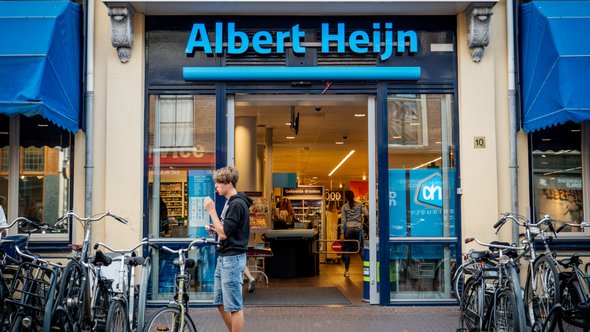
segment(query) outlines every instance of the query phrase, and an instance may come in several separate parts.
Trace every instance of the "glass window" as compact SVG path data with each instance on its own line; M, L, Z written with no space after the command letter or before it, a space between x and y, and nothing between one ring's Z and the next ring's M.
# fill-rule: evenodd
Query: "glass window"
M53 225L64 213L68 209L70 200L70 183L69 170L71 134L40 116L16 118L16 122L5 116L0 116L0 158L2 162L0 169L0 197L4 202L3 209L6 213L8 219L8 202L17 202L18 211L10 215L24 217L42 223ZM31 239L35 241L61 241L68 240L67 230L55 230L42 235L36 233ZM9 143L10 130L9 126L11 122L19 125L20 136ZM18 177L18 186L9 191L8 184L11 176ZM9 158L9 151L18 152L18 160ZM15 163L18 167L10 171L11 163ZM20 146L11 146L20 142ZM17 231L23 233L23 229Z
M451 262L455 258L454 247L447 244L449 240L455 240L455 164L452 121L452 95L444 94L394 94L388 96L387 103L388 110L389 184L390 286L392 301L415 298L432 299L450 299L450 284ZM430 245L414 244L417 238L430 238Z
M450 299L452 295L451 281L452 275L451 271L455 266L456 249L455 245L435 244L390 244L390 300L438 299L443 300Z
M581 151L582 151L581 125L572 122L568 122L564 124L536 131L531 133L532 157L533 204L535 217L539 219L549 214L556 223L556 227L560 227L564 223L579 223L584 220L583 201L583 184ZM563 232L577 234L584 231L579 228L566 226Z
M215 96L187 95L149 95L149 181L148 185L150 225L149 234L151 238L158 238L165 242L169 239L184 239L209 236L202 226L209 222L209 217L203 207L203 198L215 194L212 176L215 165L215 136L216 124L215 120L216 108ZM215 263L215 246L205 245L190 252L189 256L197 262L189 287L191 301L210 301L212 297L213 274ZM168 300L172 298L174 290L174 277L178 270L173 264L174 256L167 254L160 250L153 255L154 263L149 300ZM183 245L168 242L166 246L176 248Z

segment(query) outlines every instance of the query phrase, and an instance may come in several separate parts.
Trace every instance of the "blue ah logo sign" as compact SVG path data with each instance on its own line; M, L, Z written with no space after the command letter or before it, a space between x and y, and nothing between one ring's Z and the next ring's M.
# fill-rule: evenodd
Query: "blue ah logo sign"
M419 190L417 192L417 200L418 202L438 207L442 207L443 204L442 199L442 179L440 175L436 174L431 176L420 182L418 186Z

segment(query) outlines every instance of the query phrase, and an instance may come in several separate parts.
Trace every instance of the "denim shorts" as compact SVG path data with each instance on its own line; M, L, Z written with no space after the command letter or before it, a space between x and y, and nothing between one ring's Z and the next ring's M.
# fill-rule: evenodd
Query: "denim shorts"
M218 256L214 277L213 304L216 305L223 305L226 312L236 312L243 309L242 289L243 275L246 265L246 253L232 256Z

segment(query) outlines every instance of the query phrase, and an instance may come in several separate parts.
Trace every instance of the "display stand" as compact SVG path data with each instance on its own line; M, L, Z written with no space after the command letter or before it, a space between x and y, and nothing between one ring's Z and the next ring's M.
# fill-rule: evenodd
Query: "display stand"
M250 209L250 232L249 247L247 251L247 266L254 279L258 276L264 279L265 282L268 286L269 280L265 272L265 258L273 256L270 246L262 240L262 234L266 233L268 229L268 223L270 219L269 204L267 197L251 197L255 195L251 192L250 198L254 201Z

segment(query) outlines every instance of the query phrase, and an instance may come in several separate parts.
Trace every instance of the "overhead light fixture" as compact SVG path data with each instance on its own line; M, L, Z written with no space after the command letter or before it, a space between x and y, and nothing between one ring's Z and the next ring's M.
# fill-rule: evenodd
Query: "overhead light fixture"
M576 133L582 131L579 129L572 129L571 131L572 133Z
M396 139L400 139L403 137L399 136L394 136L391 138Z
M288 136L285 138L291 140L294 139L296 138L293 136Z
M335 144L339 145L343 145L345 143L342 141L336 141Z
M432 163L433 163L442 159L442 157L437 157L439 158L436 158L430 161L424 163L413 168L411 169L413 170L429 165Z
M37 124L38 127L48 127L48 125L46 124Z
M540 140L547 142L552 140L549 138L544 138Z
M357 117L364 117L367 115L363 113L355 113L354 116Z
M541 154L542 158L546 158L546 155L542 154L542 156Z
M367 179L366 175L364 174L363 173L362 180L364 181L368 180Z
M285 125L290 126L291 124L292 123L289 122L285 123Z
M433 143L438 144L442 144L442 142L440 141L436 141Z
M348 158L350 158L351 155L355 153L355 150L351 150L340 162L328 175L330 177Z

